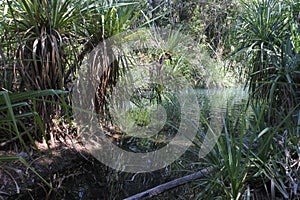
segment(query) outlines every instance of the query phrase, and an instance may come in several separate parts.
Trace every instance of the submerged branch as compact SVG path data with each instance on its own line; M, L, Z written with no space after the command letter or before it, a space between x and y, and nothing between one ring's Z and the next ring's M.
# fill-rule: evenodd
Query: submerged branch
M210 173L213 169L212 167L207 167L209 168L202 169L202 170L186 176L176 179L166 183L162 184L150 189L132 196L126 198L123 200L129 200L146 199L150 198L166 191L173 188L177 187L193 180L198 179Z

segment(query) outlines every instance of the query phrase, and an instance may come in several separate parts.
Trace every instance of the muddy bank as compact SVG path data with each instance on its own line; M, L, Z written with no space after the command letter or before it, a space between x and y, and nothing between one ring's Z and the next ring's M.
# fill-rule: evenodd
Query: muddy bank
M46 145L39 143L36 144L40 152L31 149L29 153L21 151L20 153L10 150L0 151L0 156L20 156L29 164L30 168L29 168L19 161L0 162L0 195L1 199L16 199L24 194L34 191L34 188L40 187L44 188L45 192L52 192L50 188L46 186L38 176L34 174L31 168L41 175L45 180L53 186L53 188L57 188L66 177L75 168L79 168L83 163L92 161L93 159L88 153L83 146L78 143L79 142L68 140L70 141L58 142L51 146L51 150L50 151Z
M30 165L34 169L46 180L52 185L52 189L46 186L33 172L20 162L17 161L0 163L0 183L1 187L0 194L0 199L6 199L10 200L21 199L27 200L28 199L66 199L70 200L85 199L99 199L103 200L110 199L121 199L133 195L170 180L176 177L175 173L171 175L168 168L162 169L154 172L133 174L115 171L104 165L97 160L93 158L81 144L74 141L60 142L51 147L51 155L46 145L37 144L42 155L41 156L36 152L32 152L31 158L25 153L20 154ZM0 155L17 155L12 151L2 151ZM177 173L177 178L181 175ZM179 188L178 193L182 193ZM173 197L175 193L170 193Z

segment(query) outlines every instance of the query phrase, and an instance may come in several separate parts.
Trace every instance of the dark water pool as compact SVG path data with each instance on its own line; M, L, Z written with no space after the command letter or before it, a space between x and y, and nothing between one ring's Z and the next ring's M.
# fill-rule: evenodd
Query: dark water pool
M122 199L150 188L174 179L183 175L184 173L176 170L176 167L172 166L156 171L148 173L140 173L134 174L118 172L107 167L96 160L90 161L83 161L81 166L76 168L72 171L58 174L65 177L60 184L56 183L57 189L53 190L49 195L49 199L71 199L77 200L100 199L98 200ZM200 89L196 90L201 114L207 118L222 114L229 110L232 112L240 112L247 100L247 92L240 88L232 88L228 89ZM169 193L153 199L176 199L180 197L182 199L191 199L190 193L186 196L187 189L183 187L170 192ZM42 199L48 194L42 189L40 188L31 193L35 199ZM25 199L30 198L26 195L19 199ZM176 163L179 165L182 163Z

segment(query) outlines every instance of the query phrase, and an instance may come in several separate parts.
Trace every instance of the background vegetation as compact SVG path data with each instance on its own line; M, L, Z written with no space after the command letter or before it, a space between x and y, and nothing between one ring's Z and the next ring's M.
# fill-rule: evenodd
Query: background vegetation
M199 66L194 66L192 61L171 55L171 49L144 49L139 52L132 52L132 55L146 60L160 62L161 55L170 54L171 58L165 59L161 62L173 73L183 74L193 87L210 88L223 88L243 84L249 93L248 105L239 113L232 113L228 110L227 115L222 118L223 129L217 130L211 127L208 117L201 115L202 119L199 124L205 131L200 130L187 158L181 158L167 169L178 175L177 169L183 174L197 171L205 167L213 167L214 173L209 174L187 186L179 195L183 198L191 197L201 199L299 199L299 185L300 127L300 69L299 65L300 37L299 32L300 2L296 0L231 0L227 1L217 0L204 2L195 0L184 1L154 0L150 1L114 0L99 1L95 0L7 0L0 3L0 147L3 152L14 152L8 156L0 155L0 162L12 162L19 161L39 177L48 188L52 188L51 179L42 176L28 164L32 159L33 150L43 157L35 141L43 141L50 147L63 135L76 138L76 133L59 131L61 127L72 128L72 89L84 58L103 40L126 30L134 30L144 27L166 27L174 30L178 29L193 38L195 45L201 53ZM96 93L96 112L102 116L102 122L107 122L109 117L107 100L117 82L131 68L125 63L133 58L117 58L111 63L112 56L103 59L103 75ZM174 125L180 121L178 103L171 93L162 93L158 85L148 85L144 91L153 91L153 101L145 101L135 96L133 100L137 106L130 113L130 119L143 125L149 123L149 111L147 107L162 104L168 113L169 124ZM198 154L206 130L222 136L208 156L199 160ZM158 139L151 141L124 137L122 141L140 146L143 151L150 151L163 145ZM176 32L170 32L169 43L175 44L178 38ZM118 180L120 174L116 172L108 172L111 182ZM170 127L163 128L162 135L169 134ZM20 152L26 152L29 157L26 161Z

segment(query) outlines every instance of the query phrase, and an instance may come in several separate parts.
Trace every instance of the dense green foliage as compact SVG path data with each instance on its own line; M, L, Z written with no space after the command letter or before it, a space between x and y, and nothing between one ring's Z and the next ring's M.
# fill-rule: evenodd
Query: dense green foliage
M236 40L236 56L242 54L243 62L248 72L248 85L251 92L252 98L260 104L265 103L270 106L268 117L269 122L277 120L273 118L275 113L287 113L295 108L299 102L299 69L299 24L298 17L300 10L297 2L285 1L261 0L263 1L241 1L243 12L237 19Z
M104 1L92 0L8 0L0 2L0 145L3 149L10 149L14 145L30 153L30 148L37 148L34 141L42 138L48 141L55 125L55 119L66 118L68 122L72 121L72 111L68 110L72 104L71 91L86 56L101 42L110 37L129 30L133 33L142 26L156 29L161 26L169 28L168 38L164 41L160 37L160 32L156 31L152 36L165 44L154 49L144 49L134 52L125 52L130 55L110 61L114 56L101 58L103 74L96 92L96 112L105 119L109 118L107 101L110 97L117 82L136 65L142 60L146 63L159 62L171 76L181 75L195 87L229 87L246 78L244 84L250 95L248 105L242 112L233 114L228 111L227 115L218 117L223 128L217 129L212 126L209 116L201 116L200 128L196 139L189 152L194 155L193 159L185 161L194 170L212 166L216 171L193 183L200 199L256 199L260 192L268 199L282 198L287 199L299 199L299 175L298 171L300 154L299 150L300 124L300 34L300 2L296 0L250 0L228 1L217 0L206 2L193 0L187 1L157 1L108 0ZM141 84L147 82L143 78L136 87L131 102L135 105L127 113L127 126L133 123L146 127L151 121L151 110L161 104L166 111L167 123L157 136L150 139L142 139L124 136L121 142L141 147L135 152L152 151L164 145L172 138L180 120L180 106L171 92L161 84ZM201 65L194 65L195 61L173 54L175 48L184 49L179 31L192 38L199 54L197 62ZM197 158L206 131L221 136L210 153L205 158ZM0 161L20 161L41 178L47 186L53 187L31 168L23 158L17 156L11 157L0 157ZM181 164L184 158L180 158L176 163L183 172L186 166ZM161 59L166 54L169 58Z

